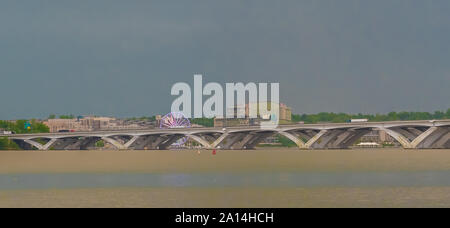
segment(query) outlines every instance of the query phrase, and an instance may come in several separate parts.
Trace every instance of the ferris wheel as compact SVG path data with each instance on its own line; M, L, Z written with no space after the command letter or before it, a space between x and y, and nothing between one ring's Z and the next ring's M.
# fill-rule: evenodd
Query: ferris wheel
M184 114L180 112L171 112L162 117L160 123L160 128L163 129L185 128L187 128L191 127L191 124L188 118L186 118ZM184 144L185 144L188 139L188 137L183 137L171 145L176 146L180 146Z

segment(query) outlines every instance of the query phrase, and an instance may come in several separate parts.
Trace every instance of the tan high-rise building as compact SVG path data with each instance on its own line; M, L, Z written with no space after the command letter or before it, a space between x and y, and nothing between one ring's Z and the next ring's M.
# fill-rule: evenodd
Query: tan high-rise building
M291 108L286 105L282 103L280 103L280 105L279 112L280 110L279 118L280 120L284 120L291 121L292 117L292 112Z
M258 109L259 109L259 103L255 105L246 104L243 106L227 107L227 113L234 113L235 118L230 118L216 117L214 120L214 127L237 126L246 126L250 125L259 124L258 120L271 118L268 116L260 116ZM279 108L279 120L284 121L292 121L292 112L291 108L286 105L287 104L280 103ZM250 107L255 108L252 113L257 113L258 118L254 119L250 118ZM236 118L239 112L244 113L244 118ZM270 103L268 103L268 107L270 110ZM257 121L250 121L255 120Z
M280 120L284 120L291 121L292 117L292 112L290 107L283 103L280 103L279 108L279 118ZM245 109L240 109L237 107L235 107L235 113L239 110L245 111L245 118L249 118L250 114L250 106L252 105L246 104L245 107ZM256 109L254 112L258 113L258 115L261 119L261 116L259 116L259 108L259 104L257 104L252 107ZM270 103L268 103L268 108L270 108ZM267 117L262 117L263 119Z

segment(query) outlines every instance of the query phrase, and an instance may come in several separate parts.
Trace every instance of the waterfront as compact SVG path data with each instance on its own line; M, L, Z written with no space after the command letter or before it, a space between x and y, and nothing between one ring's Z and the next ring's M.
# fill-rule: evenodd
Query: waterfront
M361 149L347 150L317 150L303 151L295 149L271 149L267 148L247 151L218 151L216 155L212 155L211 151L204 150L199 154L196 150L164 151L0 151L0 207L442 207L450 207L450 150Z

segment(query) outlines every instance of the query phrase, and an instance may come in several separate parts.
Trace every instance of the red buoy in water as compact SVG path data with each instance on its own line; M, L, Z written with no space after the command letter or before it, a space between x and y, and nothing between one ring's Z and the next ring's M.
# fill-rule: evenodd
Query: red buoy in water
M215 155L216 155L216 150L214 148L212 154Z

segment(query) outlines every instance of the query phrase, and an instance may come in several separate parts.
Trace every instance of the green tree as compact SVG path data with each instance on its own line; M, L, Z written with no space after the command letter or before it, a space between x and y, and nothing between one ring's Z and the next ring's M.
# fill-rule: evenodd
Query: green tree
M445 113L441 111L437 111L433 113L425 112L391 112L387 114L364 114L360 113L356 114L337 113L331 113L323 112L316 114L301 114L303 115L295 114L292 115L292 121L295 122L303 121L308 124L312 123L325 122L332 122L336 123L349 121L351 119L368 119L368 121L379 121L416 120L446 119L450 119L450 109Z
M102 140L100 140L96 142L95 145L95 146L99 148L103 148L105 145L104 141Z
M445 113L440 111L436 111L433 115L433 119L444 119L446 114Z
M6 121L0 121L0 128L1 128L8 131L13 131L13 132L18 134L27 133L47 133L49 132L49 128L44 124L39 122L38 121L34 119L30 121L26 120L18 120L14 122ZM31 130L25 129L25 126L27 122L31 122Z
M0 137L0 150L15 150L19 149L18 145L12 141L5 137Z
M59 118L62 119L74 119L75 117L75 116L71 114L69 115L60 115Z
M284 136L280 135L277 136L279 143L282 145L280 146L287 147L294 147L297 145L289 139Z
M214 119L212 118L194 118L196 119L192 119L189 121L193 124L197 124L205 127L213 127L214 125Z

